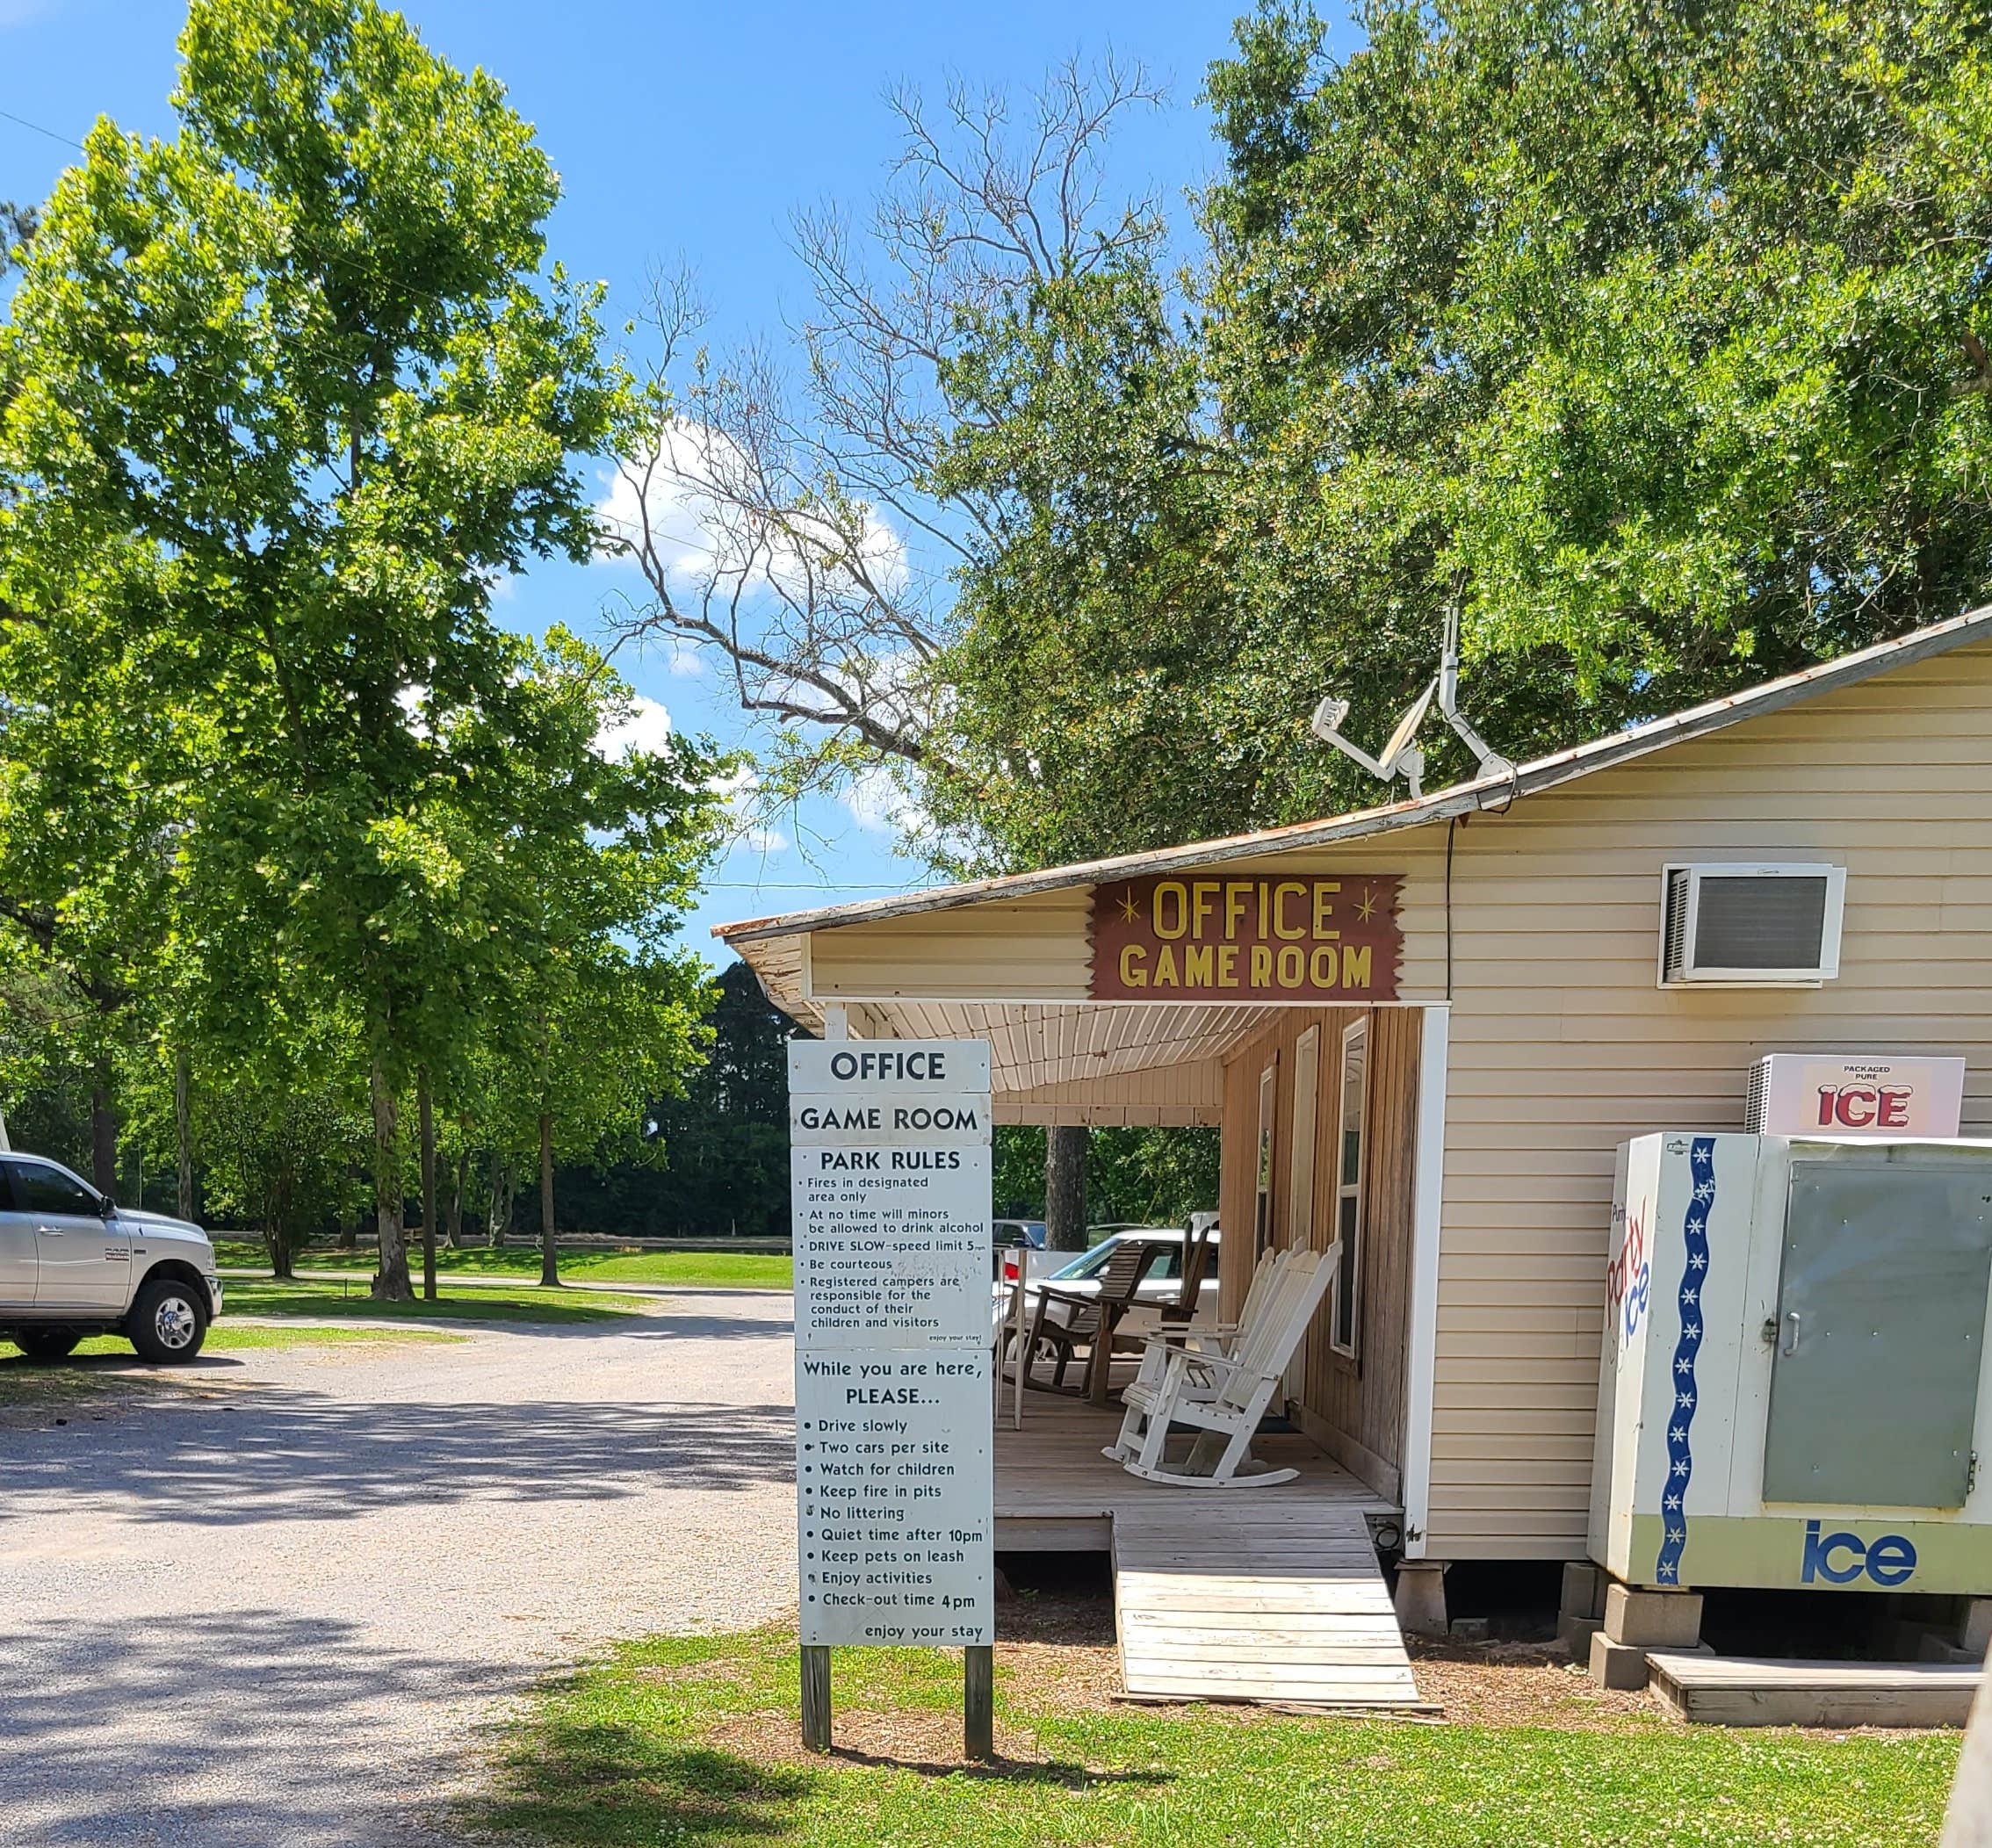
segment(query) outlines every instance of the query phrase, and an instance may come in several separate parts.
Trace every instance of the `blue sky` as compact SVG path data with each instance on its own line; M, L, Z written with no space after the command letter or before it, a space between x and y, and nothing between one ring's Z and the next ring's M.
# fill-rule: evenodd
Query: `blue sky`
M535 124L562 176L565 197L551 227L551 251L577 274L606 279L614 308L630 312L653 265L688 263L715 315L707 335L716 344L779 328L806 299L786 237L790 211L831 199L861 205L877 186L896 147L880 91L899 79L935 90L953 73L985 84L1026 88L1069 54L1137 57L1170 86L1168 104L1126 126L1115 141L1112 179L1122 191L1155 191L1175 206L1214 170L1216 149L1196 97L1208 63L1228 52L1235 5L1014 0L998 7L849 0L835 8L762 0L752 4L661 4L621 0L552 6L545 0L415 0L403 9L431 46L459 65L482 64L509 85L515 105ZM74 137L105 113L128 129L170 134L174 40L184 9L158 0L0 0L0 110ZM826 804L804 818L819 840L805 858L794 844L737 846L687 925L689 941L711 954L710 923L862 894L826 886L888 887L918 881L919 868L892 855L890 829ZM539 569L513 587L502 610L507 620L535 631L558 620L592 633L615 567ZM733 741L742 734L715 663L689 674L656 659L625 664L640 693L665 705L675 725ZM0 197L41 198L74 150L0 118Z

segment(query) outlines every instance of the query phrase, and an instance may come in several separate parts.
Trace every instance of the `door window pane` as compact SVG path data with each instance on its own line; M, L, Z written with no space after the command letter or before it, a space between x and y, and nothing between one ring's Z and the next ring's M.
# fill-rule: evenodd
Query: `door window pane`
M1277 1064L1265 1066L1260 1077L1256 1162L1254 1263L1263 1257L1272 1239L1272 1222L1274 1114L1277 1084Z
M16 1210L55 1215L97 1215L99 1208L97 1197L79 1182L58 1170L34 1162L8 1162Z
M1344 1196L1339 1202L1339 1236L1340 1240L1333 1320L1333 1344L1346 1353L1353 1354L1354 1346L1354 1320L1358 1251L1360 1232L1358 1200L1352 1195Z
M1353 1359L1357 1354L1359 1329L1367 1120L1367 1021L1358 1021L1344 1030L1338 1118L1337 1230L1340 1240L1330 1343L1338 1351Z

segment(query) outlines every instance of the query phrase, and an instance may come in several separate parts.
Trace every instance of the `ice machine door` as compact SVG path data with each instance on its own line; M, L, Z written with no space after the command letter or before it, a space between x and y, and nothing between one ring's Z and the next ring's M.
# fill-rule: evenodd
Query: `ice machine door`
M1764 1500L1811 1505L1958 1508L1968 1491L1992 1255L1992 1165L1984 1162L1837 1159L1793 1162L1787 1202L1765 1454Z

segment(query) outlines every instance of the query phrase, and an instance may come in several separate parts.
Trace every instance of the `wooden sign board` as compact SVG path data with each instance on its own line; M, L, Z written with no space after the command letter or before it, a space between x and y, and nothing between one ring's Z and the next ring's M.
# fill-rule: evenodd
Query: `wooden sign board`
M1152 876L1096 885L1091 900L1091 994L1095 1000L1151 1002L1374 1002L1396 999L1403 936L1397 915L1403 878L1399 874Z

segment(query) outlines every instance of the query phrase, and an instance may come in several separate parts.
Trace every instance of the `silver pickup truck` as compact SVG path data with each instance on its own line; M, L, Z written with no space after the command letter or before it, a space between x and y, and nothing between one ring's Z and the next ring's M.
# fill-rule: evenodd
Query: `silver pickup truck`
M117 1333L129 1339L141 1358L154 1364L187 1361L200 1351L210 1323L222 1310L222 1288L211 1241L198 1226L164 1216L116 1205L66 1167L44 1157L0 1153L0 1335L34 1358L60 1359L88 1334Z

